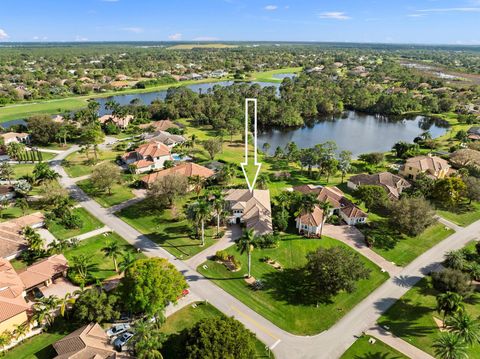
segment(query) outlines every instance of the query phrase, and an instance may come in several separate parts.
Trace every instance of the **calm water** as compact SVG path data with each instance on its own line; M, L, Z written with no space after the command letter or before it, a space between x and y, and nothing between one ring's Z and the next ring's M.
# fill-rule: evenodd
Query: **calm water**
M320 143L331 140L337 143L339 150L350 150L354 156L364 153L389 151L396 142L401 141L411 142L416 137L428 129L434 139L446 133L446 128L421 116L416 117L412 119L396 120L387 119L383 117L361 114L350 110L343 115L327 120L321 120L309 126L284 131L272 130L258 134L258 145L260 149L267 141L270 145L270 153L274 152L277 146L284 148L291 140L301 148L308 148Z

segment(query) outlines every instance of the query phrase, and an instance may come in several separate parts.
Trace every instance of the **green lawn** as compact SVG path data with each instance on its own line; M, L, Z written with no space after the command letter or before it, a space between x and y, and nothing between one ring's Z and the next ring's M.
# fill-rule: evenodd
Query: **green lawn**
M102 234L87 239L80 242L76 248L69 249L64 252L65 257L70 260L75 256L82 254L88 255L91 259L95 269L92 271L92 275L95 279L104 280L115 275L116 275L113 261L109 258L106 258L102 250L107 241L115 241L119 243L123 252L129 251L137 255L138 259L146 257L141 253L137 253L136 249L127 242L116 233L111 233L107 235ZM121 261L120 257L117 261Z
M302 71L302 67L289 67L291 68L287 68L274 70L262 72L256 72L251 75L251 80L253 81L270 82L274 82L281 83L283 79L276 78L271 75L280 74L282 74L297 73Z
M375 247L371 248L377 253L386 259L400 266L405 266L417 257L455 232L451 229L446 227L442 224L438 223L426 229L423 233L415 237L403 236L399 235L400 239L398 240L393 248L384 248Z
M46 152L40 151L42 155L42 159L44 162L52 160L56 155L57 157L57 154L49 152Z
M435 338L439 336L440 332L436 324L433 319L434 316L440 319L443 317L436 312L436 296L438 293L430 286L430 278L424 278L415 286L411 289L384 314L377 322L381 325L390 327L390 331L404 340L433 355L434 353L432 346ZM480 307L478 303L480 299L480 295L478 292L473 294L469 300L465 303L465 310L476 319L480 314ZM469 359L476 359L480 358L480 344L476 344L468 350Z
M392 348L378 339L374 338L377 341L373 344L369 343L370 336L364 335L355 341L355 343L342 355L341 359L365 359L369 358L374 359L405 359L409 358Z
M456 211L437 210L438 215L460 226L467 226L472 223L480 219L480 202L474 202L470 205L465 205Z
M108 192L100 192L94 187L89 179L77 182L78 186L91 197L104 207L110 207L115 205L126 201L135 197L127 183L116 184L112 187L111 194L108 194Z
M93 159L93 154L90 150L88 156L84 153L80 152L76 152L71 154L67 157L63 163L63 166L68 175L73 178L91 174L95 166L88 163L88 159L92 159ZM99 151L98 156L99 162L96 164L106 161L114 161L118 155L124 154L124 152L109 150L105 151Z
M23 216L22 210L20 208L13 206L15 205L10 205L10 206L1 210L0 217L0 222L8 221L9 220ZM26 215L36 211L36 210L32 208L28 208L25 213Z
M13 165L14 173L14 178L17 179L18 179L26 175L32 175L32 174L35 164L29 163L24 163L20 164L15 164Z
M3 358L8 359L51 359L57 355L54 349L51 345L76 329L71 322L69 322L60 317L58 317L53 324L47 331L25 340L20 344L5 353Z
M198 267L198 271L254 310L281 328L292 333L300 335L309 335L316 334L329 328L338 320L388 278L388 274L382 273L377 266L362 256L359 257L371 271L370 278L357 282L357 289L352 293L343 292L334 297L332 303L321 304L317 306L300 303L295 295L291 293L291 286L294 282L297 274L292 271L279 272L270 265L259 261L263 257L267 256L277 261L286 269L296 269L306 264L306 254L321 247L343 246L353 253L355 251L335 239L325 237L320 240L311 240L291 234L284 234L278 248L272 249L255 249L252 254L252 276L265 282L264 290L253 291L244 280L244 276L247 272L247 255L240 255L235 246L226 250L242 262L242 269L237 272L228 271L224 265L211 261L204 263L209 267L205 270L202 265Z
M99 228L103 227L103 223L88 213L85 209L81 208L75 208L72 213L79 215L82 221L82 224L80 228L72 229L68 229L56 221L52 221L49 225L48 229L56 238L61 239L66 239L74 237L91 231Z
M154 241L166 250L177 257L185 259L198 253L214 243L213 237L216 230L212 227L206 227L205 242L205 247L200 247L200 240L192 237L194 230L194 225L185 218L183 206L187 203L191 202L192 193L177 201L173 209L159 210L152 210L146 200L135 204L124 209L117 214L120 218Z
M179 352L179 347L183 345L182 338L178 335L182 330L193 327L199 320L214 318L222 316L224 315L210 304L203 302L197 302L196 308L189 306L180 310L168 317L165 323L162 327L162 332L170 336L162 351L165 359L173 359L179 357L174 354ZM268 357L265 352L265 345L257 339L256 344L257 349L255 358ZM271 354L269 358L273 358L273 354Z
M188 257L193 256L211 245L215 242L214 236L217 230L213 227L205 226L205 246L200 248L201 240L194 238L195 227L189 220L185 218L184 209L184 205L191 202L194 195L190 194L176 202L174 208L163 210L155 210L145 201L140 202L126 208L117 213L119 217L136 229L146 235L152 240L178 258L188 259Z

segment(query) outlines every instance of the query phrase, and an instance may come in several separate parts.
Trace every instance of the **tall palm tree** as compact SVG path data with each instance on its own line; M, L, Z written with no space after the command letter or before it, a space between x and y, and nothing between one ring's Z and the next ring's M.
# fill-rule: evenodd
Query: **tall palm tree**
M70 293L66 293L63 298L58 298L58 302L57 302L61 316L64 317L67 312L67 310L69 307L71 305L75 303L75 297Z
M461 310L463 307L463 303L462 305L463 298L460 294L452 292L440 293L436 298L437 302L437 312L439 313L443 312L443 321L445 327L445 317Z
M202 200L198 202L196 214L197 215L197 219L201 224L201 246L205 246L205 221L208 220L211 215L211 208L210 204L206 201Z
M319 205L319 202L315 194L309 194L311 193L302 195L301 200L299 204L297 212L295 214L296 218L297 217L307 214L311 214L314 211L315 207ZM310 234L310 226L308 226L307 235L309 238ZM301 230L300 226L299 228L299 232Z
M246 252L248 257L248 273L247 275L249 279L251 276L251 254L256 244L256 239L255 234L253 229L245 229L242 235L239 240L238 239L237 245L240 251L240 255Z
M327 221L331 211L333 207L332 206L330 202L326 201L321 201L318 206L323 211L323 215L322 224L320 231L320 239L322 236L323 230L325 222Z
M121 255L122 259L120 263L119 264L119 268L121 273L125 272L128 268L130 268L137 259L134 253L128 251L126 252L125 252Z
M49 326L53 323L54 319L53 311L57 309L59 301L57 297L53 295L49 296L40 298L33 306L34 312L34 318L39 325L44 324L47 326Z
M257 177L257 179L256 183L259 189L267 189L270 182L270 180L269 176L265 173L260 173Z
M108 241L102 249L102 251L106 257L111 258L113 261L116 273L119 273L117 259L121 254L122 252L118 242L111 240L113 241Z
M217 220L217 237L219 236L220 228L220 220L225 208L225 201L224 196L222 191L219 190L212 193L211 205L212 203L212 208L215 213Z
M28 226L23 229L23 234L27 242L28 249L32 252L37 255L39 255L44 252L45 246L44 241L42 237L32 228Z
M82 282L80 287L83 287L88 280L90 276L90 272L93 270L94 266L92 262L90 257L84 254L81 254L77 256L72 256L71 265L71 270L77 273L80 278Z
M433 346L435 353L436 357L440 359L468 359L467 350L467 346L465 342L461 337L454 333L450 332L445 332L439 337L435 340Z
M203 188L205 184L205 178L198 175L195 175L188 178L188 180L189 184L193 186L193 190L196 194L198 200L201 191Z
M446 319L446 324L451 332L455 333L463 339L467 344L472 345L476 343L480 342L480 321L473 318L468 314L464 312L460 312L455 315Z
M236 177L237 173L237 167L235 164L231 163L226 163L220 171L220 176L224 181L226 184L230 184L232 180Z

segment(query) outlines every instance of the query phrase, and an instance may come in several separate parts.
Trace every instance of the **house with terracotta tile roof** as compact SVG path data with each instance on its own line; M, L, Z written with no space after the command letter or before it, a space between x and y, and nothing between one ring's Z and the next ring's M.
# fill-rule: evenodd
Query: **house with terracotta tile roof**
M154 132L161 131L166 131L171 128L178 128L179 126L174 123L170 120L166 119L167 120L161 120L148 123L139 125L139 128L143 129L147 129L151 128L154 129Z
M13 142L29 144L30 142L30 135L27 133L8 132L0 134L0 136L3 140L3 144L8 145L8 144Z
M188 178L195 176L199 176L206 179L212 177L215 173L214 171L206 167L197 164L192 162L183 162L170 168L159 171L153 172L144 176L141 180L145 187L149 187L158 179L168 175L173 175L175 174L184 176ZM193 189L190 187L189 191Z
M230 213L228 220L230 224L236 223L245 225L246 228L253 229L256 234L261 235L267 234L273 232L271 213L270 194L269 190L255 190L251 191L247 189L231 189L226 191L225 200L227 204L227 209Z
M165 161L169 160L173 161L170 148L161 142L151 141L140 146L133 151L129 152L122 157L122 161L131 168L132 168L135 173L143 173L163 169Z
M36 212L25 216L0 223L0 258L12 259L18 256L26 247L27 242L23 234L23 229L28 226L34 228L39 228L44 226L45 216L40 212Z
M100 117L99 116L98 120L101 124L112 123L117 126L117 127L122 129L126 129L134 117L132 115L128 115L123 117L120 117L112 115L105 115Z
M68 268L68 260L61 254L57 254L39 261L29 266L18 274L24 285L27 292L36 287L38 288L51 285L55 279L66 276Z
M382 173L370 174L361 174L350 177L347 183L348 187L354 190L363 185L370 185L381 186L386 190L387 194L390 199L398 200L400 196L404 189L411 187L410 183L402 177L388 172L380 172Z
M329 202L332 208L328 216L316 205L312 213L305 213L296 218L296 227L299 232L303 232L309 234L319 235L325 220L325 218L333 214L337 215L343 219L348 225L353 225L365 223L368 215L346 198L343 192L338 188L334 186L330 187L326 187L309 185L303 185L292 188L294 190L306 194L313 193L320 202Z
M142 135L143 138L148 140L151 141L160 142L166 145L171 148L186 141L185 137L180 135L172 134L166 131L158 131L156 132Z
M451 171L451 167L447 161L437 156L430 155L424 156L418 156L407 159L404 165L400 169L399 174L406 178L415 180L419 174L423 173L430 177L434 179L440 179L448 176Z
M58 354L54 359L115 359L117 355L109 341L108 337L100 325L96 323L91 323L76 330L53 344L53 347Z
M30 308L25 299L25 287L22 281L8 260L0 258L0 334L6 330L13 331L16 325L22 324L28 320L27 312Z

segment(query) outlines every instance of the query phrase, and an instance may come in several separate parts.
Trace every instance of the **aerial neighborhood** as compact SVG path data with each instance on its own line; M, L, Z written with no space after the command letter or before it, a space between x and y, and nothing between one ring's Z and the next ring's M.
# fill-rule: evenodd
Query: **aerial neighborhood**
M0 352L7 358L144 358L240 358L439 358L444 359L479 358L480 345L480 58L477 51L397 45L374 46L255 42L202 43L177 42L179 33L170 42L84 43L0 47ZM321 19L349 20L345 14L320 15ZM255 100L255 113L245 108L246 99ZM270 5L269 12L289 10ZM128 28L127 32L138 34L144 30Z

